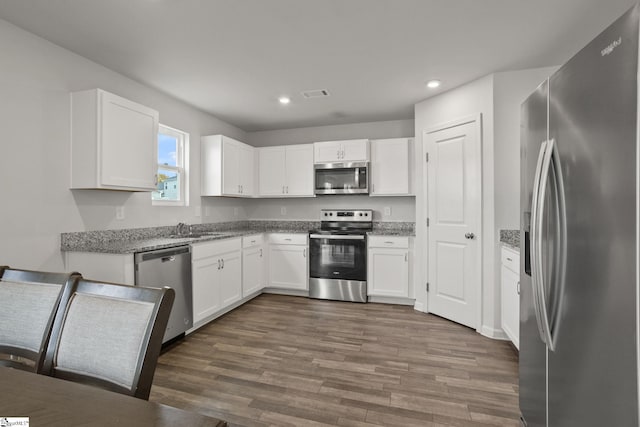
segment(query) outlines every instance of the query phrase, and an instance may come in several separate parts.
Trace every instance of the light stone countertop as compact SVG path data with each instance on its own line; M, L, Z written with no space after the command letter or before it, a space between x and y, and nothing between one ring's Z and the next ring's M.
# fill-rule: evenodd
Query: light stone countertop
M307 233L311 230L319 228L319 222L311 221L235 221L222 223L206 224L194 224L191 228L191 233L203 235L197 237L181 236L172 237L175 232L175 226L170 226L130 229L116 230L107 230L67 233L61 233L61 252L90 252L120 254L125 254L155 250L191 244L239 237L262 233ZM413 223L374 223L374 230L368 235L414 236Z

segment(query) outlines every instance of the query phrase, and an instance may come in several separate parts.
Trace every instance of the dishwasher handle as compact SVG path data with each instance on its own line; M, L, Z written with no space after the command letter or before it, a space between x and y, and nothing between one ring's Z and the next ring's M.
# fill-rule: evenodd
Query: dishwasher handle
M164 249L154 250L146 252L140 252L135 254L135 264L156 259L161 258L162 262L173 261L176 255L186 254L191 252L191 249L189 245L183 245L185 246L172 247Z

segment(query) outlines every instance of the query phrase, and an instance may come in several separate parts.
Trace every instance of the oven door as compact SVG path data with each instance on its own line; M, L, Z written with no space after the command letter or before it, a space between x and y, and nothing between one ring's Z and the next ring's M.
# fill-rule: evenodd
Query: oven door
M357 281L366 281L367 268L366 261L366 240L365 235L311 234L309 242L310 248L310 278L316 278L350 280Z

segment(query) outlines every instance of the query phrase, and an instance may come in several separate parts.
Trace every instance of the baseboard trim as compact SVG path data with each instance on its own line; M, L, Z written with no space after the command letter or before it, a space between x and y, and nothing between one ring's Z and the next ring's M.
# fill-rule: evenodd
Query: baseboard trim
M485 336L492 339L509 341L510 340L506 333L501 329L492 328L486 325L483 325L480 331L481 335Z
M308 297L309 295L309 290L287 289L270 287L266 287L261 291L264 293L284 295L295 296L299 296Z
M425 311L424 303L420 302L418 302L417 299L414 305L414 310L422 312L426 312Z
M375 303L391 304L402 305L406 305L413 306L416 301L412 298L396 297L376 296L368 296L368 302Z

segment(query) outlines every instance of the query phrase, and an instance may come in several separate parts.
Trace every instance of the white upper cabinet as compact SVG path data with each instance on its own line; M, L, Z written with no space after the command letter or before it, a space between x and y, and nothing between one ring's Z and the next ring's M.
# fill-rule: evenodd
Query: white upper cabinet
M365 162L369 160L369 139L358 139L356 140L330 141L326 142L318 142L314 143L314 153L315 163L346 162Z
M151 191L156 188L157 160L157 146L159 115L157 111L99 89L71 93L72 116L71 137L71 189L104 189L134 191Z
M314 196L313 175L313 146L308 144L258 148L259 186L258 192L259 196L274 197L309 197Z
M284 147L257 148L258 156L259 179L258 186L259 186L258 193L261 196L277 196L281 197L285 195L286 170L286 156Z
M254 193L254 148L237 140L221 135L202 136L201 143L201 196L223 196L252 197Z
M389 139L371 140L371 162L370 171L371 181L370 196L379 196L410 195L412 190L411 180L412 178L412 163L410 160L410 155L413 142L411 138L395 138Z

